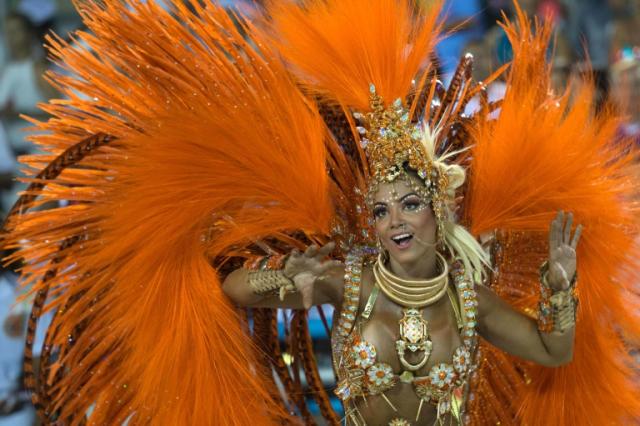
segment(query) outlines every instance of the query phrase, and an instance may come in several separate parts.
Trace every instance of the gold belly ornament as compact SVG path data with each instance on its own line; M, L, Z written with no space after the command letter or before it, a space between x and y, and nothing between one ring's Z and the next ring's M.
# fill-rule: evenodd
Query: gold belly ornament
M413 377L413 372L418 370L425 366L430 356L432 349L432 342L429 337L428 328L428 323L422 316L422 310L413 308L403 308L403 318L399 321L400 333L400 337L396 342L396 351L402 366L406 369L400 376L401 380L405 382L410 382ZM422 358L417 364L413 364L405 359L405 354L408 349L412 353L423 352Z

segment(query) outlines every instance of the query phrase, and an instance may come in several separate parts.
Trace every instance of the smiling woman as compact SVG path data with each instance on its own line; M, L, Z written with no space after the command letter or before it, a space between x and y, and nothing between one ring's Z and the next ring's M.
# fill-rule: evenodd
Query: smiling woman
M417 172L409 170L403 174L405 178L389 183L381 183L375 186L374 204L371 210L375 220L375 230L378 237L379 248L393 254L390 258L393 268L401 276L431 276L435 271L436 266L435 247L439 244L444 246L444 226L439 226L432 205L432 200L424 189ZM482 250L478 245L477 252L485 260ZM471 241L476 241L471 237Z
M559 212L551 227L548 265L542 278L550 298L542 301L554 314L539 313L540 321L550 320L547 327L539 326L536 320L514 310L480 282L490 260L475 238L454 221L455 191L465 182L462 167L445 162L453 155L437 157L435 153L437 133L430 130L427 122L411 123L408 109L398 99L386 108L375 87L370 86L370 113L354 113L370 170L366 198L377 246L377 259L369 258L357 250L350 252L345 265L325 259L335 249L333 244L320 248L313 246L302 255L294 251L285 261L280 270L240 270L229 275L224 284L225 291L236 303L247 306L295 307L326 303L336 306L339 317L332 341L336 374L339 381L336 393L343 402L350 424L389 424L461 422L468 391L472 357L478 346L477 333L506 352L543 365L558 366L570 361L573 353L576 299L573 283L576 272L576 249L581 232L581 225L572 232L573 216ZM268 298L278 289L279 299ZM385 403L374 404L379 397Z
M573 97L552 94L546 56L551 29L533 24L520 12L515 23L503 23L515 53L498 119L488 119L497 106L484 100L484 86L470 79L473 57L464 56L448 89L439 82L428 60L439 37L438 8L418 11L410 0L334 0L266 3L267 18L257 24L210 1L167 2L170 13L154 2L78 1L89 29L73 47L51 37L51 54L71 72L50 76L70 99L43 106L54 118L38 125L43 154L24 158L30 185L9 216L0 242L16 250L8 260L23 260L22 276L36 294L25 347L29 358L38 317L45 308L55 312L43 349L41 373L24 367L39 413L48 424L267 425L314 422L304 396L314 399L330 425L340 424L319 375L305 310L324 303L335 306L330 350L338 386L332 390L345 407L345 422L352 425L523 424L529 425L618 424L640 415L629 359L621 336L640 337L636 294L640 257L634 234L638 226L636 149L608 143L616 133L617 117L592 114L588 84ZM286 321L284 350L278 337L278 318L272 307L293 309ZM482 106L474 117L464 116L465 105L476 96Z

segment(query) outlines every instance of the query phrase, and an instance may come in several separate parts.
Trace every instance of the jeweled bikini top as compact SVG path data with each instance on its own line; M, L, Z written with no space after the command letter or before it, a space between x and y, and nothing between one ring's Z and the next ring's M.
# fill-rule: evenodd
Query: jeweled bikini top
M458 418L463 400L464 390L471 366L471 358L477 342L475 329L476 323L477 302L473 282L465 273L464 267L457 261L451 266L451 274L456 288L457 299L449 285L448 294L454 308L463 339L463 344L454 351L452 362L434 365L426 376L415 376L414 372L425 365L431 351L431 342L428 337L428 324L422 317L421 310L410 308L403 310L404 316L400 322L400 338L396 342L396 349L405 370L399 374L395 373L388 363L378 361L376 347L363 339L361 334L362 326L370 318L378 293L378 286L374 287L362 313L358 316L361 277L363 265L363 252L356 251L347 256L343 307L334 338L334 365L339 381L335 392L347 407L353 404L355 398L370 395L380 395L395 409L383 393L395 386L399 381L412 384L417 395L421 400L416 419L420 417L420 411L424 402L429 402L437 407L438 417L450 413ZM421 363L414 365L403 362L406 350L413 351L423 351L425 355Z

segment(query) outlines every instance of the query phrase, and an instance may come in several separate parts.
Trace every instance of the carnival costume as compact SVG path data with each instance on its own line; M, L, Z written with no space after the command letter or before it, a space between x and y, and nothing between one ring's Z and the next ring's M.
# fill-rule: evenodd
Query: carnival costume
M515 53L502 103L487 103L483 85L470 80L471 56L463 58L448 89L438 82L429 60L438 37L438 8L419 13L403 0L339 0L269 3L265 20L255 24L214 4L176 2L171 14L151 2L78 2L78 9L90 31L76 33L74 46L52 36L50 54L68 73L48 77L67 98L41 106L52 118L35 126L44 133L33 139L44 153L23 158L30 185L8 217L2 244L17 250L9 260L24 260L23 279L35 294L26 353L27 383L36 390L33 401L46 422L105 424L275 424L292 421L292 411L313 424L305 397L314 398L328 424L339 424L318 373L304 311L295 311L288 322L287 351L294 360L290 370L284 362L273 309L251 309L249 318L223 295L220 283L230 271L244 266L256 271L251 283L259 293L292 291L278 271L287 252L331 240L338 242L333 258L346 261L345 302L332 333L338 394L349 412L353 398L382 393L400 380L411 382L421 399L472 424L610 424L639 417L640 411L627 344L640 337L636 283L638 267L635 153L626 143L612 144L618 120L608 111L592 116L590 87L587 83L572 96L551 94L545 56L551 31L518 15L517 24L503 24ZM377 258L369 198L377 183L405 179L409 168L425 183L415 189L431 202L438 224L442 277L432 287L397 281ZM463 343L451 360L421 377L412 375L417 366L407 362L403 374L391 370L357 331L371 310L358 313L359 285L363 262L373 263L381 293L406 303L397 348L401 360L406 350L429 355L431 341L419 314L424 298L448 295L456 306ZM483 278L492 289L519 310L538 319L544 331L577 319L574 358L568 366L554 369L531 365L489 346L475 335L475 284ZM586 229L579 250L578 281L563 302L540 290L538 267L546 256L545 232L557 209L571 210ZM37 385L30 359L34 329L44 308L56 312L47 334ZM491 235L492 268L474 237ZM477 95L483 108L471 118L463 114L466 103ZM310 389L304 394L299 371L303 371ZM272 370L284 388L279 393ZM442 287L452 275L455 286ZM500 107L496 121L487 117Z

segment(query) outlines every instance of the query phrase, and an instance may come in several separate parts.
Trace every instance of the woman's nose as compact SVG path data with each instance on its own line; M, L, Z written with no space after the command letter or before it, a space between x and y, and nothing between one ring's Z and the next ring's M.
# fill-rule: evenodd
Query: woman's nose
M402 224L402 215L398 205L392 205L390 208L389 212L390 218L390 223L391 227L393 227L398 226Z

